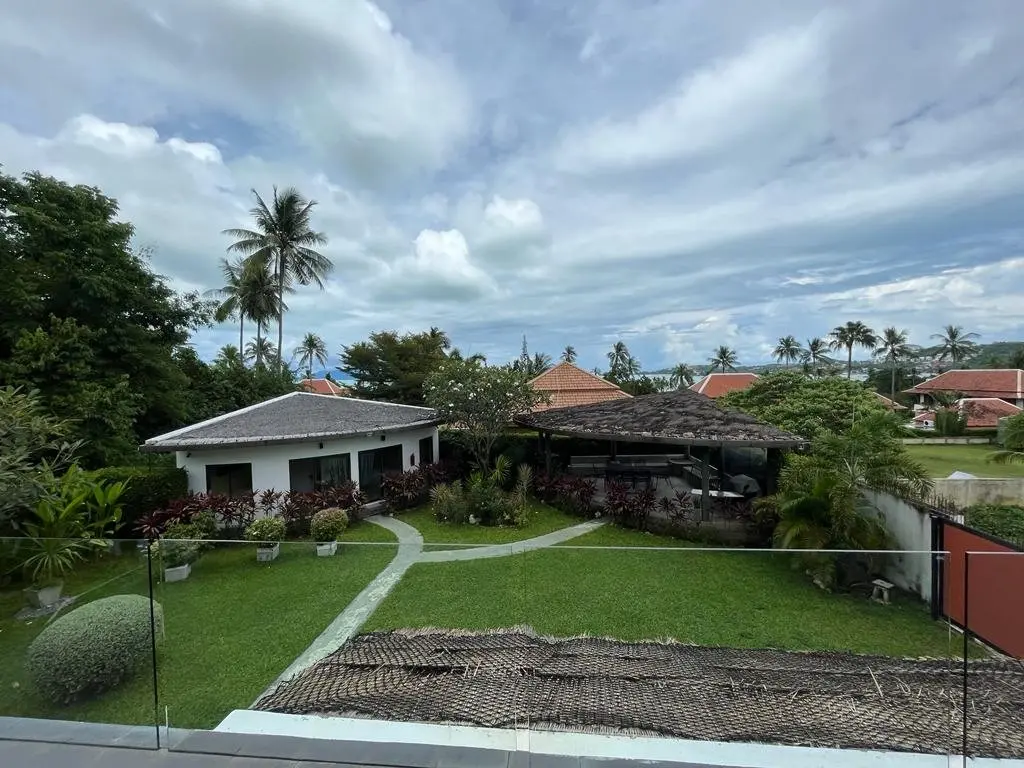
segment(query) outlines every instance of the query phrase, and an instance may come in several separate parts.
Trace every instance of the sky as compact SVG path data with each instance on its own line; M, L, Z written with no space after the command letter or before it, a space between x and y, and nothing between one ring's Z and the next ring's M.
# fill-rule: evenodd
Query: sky
M950 322L991 340L1024 339L1024 4L1017 0L824 2L757 0L377 0L35 0L5 5L0 33L0 163L8 173L35 169L115 196L157 271L181 291L215 289L228 239L222 229L247 225L252 192L293 185L318 203L313 220L336 267L324 291L300 287L285 318L286 355L308 330L321 334L333 355L376 330L445 329L460 349L499 362L517 356L524 333L532 350L557 355L572 344L585 368L603 364L610 345L623 339L647 371L685 361L702 365L720 344L735 348L742 365L767 361L779 336L818 337L848 319L904 329L921 345ZM206 359L238 336L237 325L200 331L193 343Z

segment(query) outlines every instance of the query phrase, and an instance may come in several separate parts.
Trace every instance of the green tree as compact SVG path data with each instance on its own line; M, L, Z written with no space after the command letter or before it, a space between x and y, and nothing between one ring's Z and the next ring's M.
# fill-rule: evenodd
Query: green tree
M277 350L271 341L264 337L258 336L246 344L244 355L244 359L252 362L258 366L265 366L267 360L275 359Z
M542 353L535 353L531 356L528 349L526 336L524 334L522 340L521 355L511 364L518 370L522 371L531 378L538 376L552 367L552 361L549 355Z
M484 472L490 467L494 444L505 433L514 416L529 412L535 405L547 401L547 395L531 386L529 373L511 366L486 366L473 362L448 358L427 377L423 388L427 405L435 409L446 423L458 426L451 433L464 443L476 466Z
M817 376L821 374L823 366L831 364L831 360L827 354L829 350L829 346L827 342L819 337L815 337L807 340L806 346L801 355L807 373Z
M996 451L989 455L988 460L997 464L1024 463L1024 412L1008 418L1002 433L1002 450Z
M727 346L721 344L715 352L713 356L709 358L710 370L713 371L717 368L720 368L722 372L731 371L739 364L737 354L734 350Z
M237 317L239 324L239 340L238 349L244 349L244 329L245 313L241 310L242 287L242 275L245 268L245 262L241 259L231 262L221 257L220 263L224 284L221 288L212 289L205 292L204 296L215 299L219 301L214 316L216 322L221 323Z
M312 378L312 365L317 362L321 367L326 365L328 357L326 344L320 336L312 332L308 332L304 337L302 342L296 350L296 354L299 358L299 364L304 367L306 378Z
M283 292L293 282L303 285L315 284L322 289L324 281L333 269L332 261L314 249L327 243L327 236L312 229L311 216L317 201L305 199L296 189L289 187L280 192L275 185L272 200L269 206L256 191L251 190L257 204L249 211L254 221L254 229L234 228L223 231L237 240L227 249L268 265L272 265L278 289L277 315L278 325L277 366L281 368L281 354L283 342L283 315L287 308L283 300Z
M778 342L773 352L773 356L777 361L782 362L788 367L802 358L804 351L797 339L792 334L779 338Z
M244 365L244 361L239 348L232 345L225 345L219 351L214 364L229 368Z
M857 383L838 377L812 379L792 371L778 370L763 375L745 390L730 393L718 401L723 405L744 411L768 423L806 438L811 439L825 431L843 435L857 421L868 416L889 414L887 409L875 395Z
M413 405L423 405L423 384L426 378L448 359L449 339L443 332L433 329L425 332L400 335L393 331L380 331L372 333L369 339L341 348L338 370L354 381L352 389L356 397Z
M575 349L572 345L567 345L564 349L560 357L561 361L573 364L577 361L577 353Z
M941 333L933 334L932 338L940 341L939 360L944 361L948 359L956 366L977 353L978 346L974 339L980 338L977 333L965 332L962 326L950 324L944 327Z
M148 267L148 253L131 251L132 225L117 219L117 203L94 188L70 185L32 172L20 179L0 174L0 257L5 277L0 283L0 383L38 390L43 403L60 419L77 420L70 426L70 439L89 438L81 459L90 466L135 458L138 440L179 425L187 410L184 379L173 360L175 350L186 342L192 330L210 321L213 308L196 294L177 295Z
M895 401L896 395L896 379L898 367L913 354L913 349L908 341L908 334L906 330L900 330L895 327L887 327L877 341L878 346L875 352L875 356L887 362L890 368L891 376L889 397Z
M846 349L848 358L847 363L847 379L852 377L852 356L854 347L858 346L874 350L877 342L877 338L873 330L860 321L849 321L845 324L834 328L829 335L831 349L836 350Z
M271 271L269 263L256 258L249 258L243 262L239 290L239 311L255 323L257 332L255 342L246 345L244 359L254 359L260 364L277 356L277 351L263 335L273 320L281 316L289 308L283 302L283 294L277 275ZM263 351L273 350L269 358L262 354L256 355L256 351ZM291 292L292 288L284 288L286 292Z
M621 386L640 375L640 362L632 355L624 342L619 341L614 344L612 350L606 355L609 362L609 370L604 376L611 382Z
M690 386L694 383L695 377L695 373L691 367L685 363L681 363L672 368L668 382L670 389L682 389Z

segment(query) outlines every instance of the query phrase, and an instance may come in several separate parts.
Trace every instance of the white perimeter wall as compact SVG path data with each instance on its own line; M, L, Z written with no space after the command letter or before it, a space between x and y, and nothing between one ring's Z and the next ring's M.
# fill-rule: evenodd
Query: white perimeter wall
M434 461L439 458L438 431L436 427L425 427L406 431L384 432L385 440L381 440L380 433L374 433L372 437L361 436L335 440L321 442L297 443L263 446L241 446L226 448L180 451L176 453L177 466L185 469L188 475L189 490L197 493L206 492L206 465L252 463L253 491L269 490L290 491L289 460L349 453L352 480L359 483L358 452L401 445L403 449L403 467L407 470L411 469L410 458L414 456L416 466L420 465L419 440L428 436L432 438Z
M889 494L872 491L864 491L865 498L878 509L898 550L914 551L918 554L894 554L890 556L885 573L887 578L898 587L916 593L924 600L930 600L932 585L931 554L920 554L932 549L930 516L906 502Z

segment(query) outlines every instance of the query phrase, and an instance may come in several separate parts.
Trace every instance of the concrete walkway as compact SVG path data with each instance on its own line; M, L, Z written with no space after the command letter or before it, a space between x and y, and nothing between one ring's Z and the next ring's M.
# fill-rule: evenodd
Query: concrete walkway
M386 568L368 585L355 598L287 669L257 698L253 705L285 683L334 652L355 635L413 563L464 561L507 556L549 547L590 532L604 524L604 520L595 520L575 525L536 537L504 545L494 545L460 549L423 552L424 541L416 528L396 518L373 514L364 520L390 530L398 540L398 552Z
M398 538L398 552L389 565L376 576L289 667L258 697L256 701L274 690L280 685L326 657L339 648L354 635L399 581L407 570L420 557L424 541L418 530L408 524L387 516L374 515L364 519L389 530Z
M593 520L532 538L501 545L493 545L451 550L429 550L420 554L417 562L439 562L460 561L499 557L518 554L555 545L590 532L605 524L605 520Z

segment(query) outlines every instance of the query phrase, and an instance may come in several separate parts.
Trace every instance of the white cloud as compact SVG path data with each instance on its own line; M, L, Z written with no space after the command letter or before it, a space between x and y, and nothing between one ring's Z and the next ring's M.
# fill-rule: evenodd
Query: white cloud
M418 234L413 244L413 254L402 257L386 268L386 274L376 291L379 296L408 295L425 302L435 302L439 300L461 300L473 298L496 290L496 286L489 276L471 260L469 247L463 234L457 230L441 231L426 229Z

